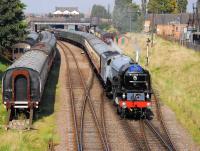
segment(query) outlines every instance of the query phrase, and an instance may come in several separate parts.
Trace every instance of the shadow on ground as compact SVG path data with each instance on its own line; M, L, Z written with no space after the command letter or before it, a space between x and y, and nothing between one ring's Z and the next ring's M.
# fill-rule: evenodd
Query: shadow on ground
M61 60L60 54L58 50L57 49L57 54L53 63L53 65L50 72L47 80L46 83L44 91L42 98L42 99L39 110L35 112L35 121L36 121L42 118L50 115L54 113L55 104L56 94L57 87L59 75Z

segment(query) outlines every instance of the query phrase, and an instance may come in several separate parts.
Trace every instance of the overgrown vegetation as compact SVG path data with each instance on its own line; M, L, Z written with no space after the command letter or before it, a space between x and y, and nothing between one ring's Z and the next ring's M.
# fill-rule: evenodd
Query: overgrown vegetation
M154 85L158 88L162 101L172 109L176 114L177 118L180 122L189 132L197 143L200 144L200 117L199 119L200 112L199 107L200 109L200 100L199 102L200 94L200 61L200 53L193 50L188 49L177 44L172 42L167 41L157 37L156 39L156 43L154 47L150 52L150 64L148 68L151 73ZM125 49L125 53L135 58L134 48L132 44L137 41L141 47L141 53L142 55L141 64L145 65L146 45L146 40L147 36L140 34L130 34L127 36L132 37L129 45L122 47Z
M34 127L34 130L30 131L21 131L13 130L5 131L4 129L4 125L6 114L6 112L2 105L2 101L0 98L0 126L0 151L43 151L47 150L49 140L52 139L56 142L59 140L58 136L56 136L55 131L56 124L55 123L55 113L58 109L58 103L54 102L56 101L56 96L58 95L59 91L58 79L60 64L60 59L58 59L54 65L51 71L48 79L46 85L41 105L40 111L36 114L33 127ZM7 67L7 65L0 60L0 66L1 74Z

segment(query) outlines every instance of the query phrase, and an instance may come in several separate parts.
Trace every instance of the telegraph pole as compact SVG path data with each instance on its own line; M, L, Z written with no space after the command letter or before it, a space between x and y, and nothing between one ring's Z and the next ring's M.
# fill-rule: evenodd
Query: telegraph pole
M193 27L194 25L198 32L200 30L199 27L200 29L199 15L198 8L197 4L199 3L197 3L195 7L195 3L193 3Z
M144 15L144 17L147 13L147 0L142 0L142 11Z
M130 7L128 7L128 12L130 16L130 20L129 24L130 32L132 31L132 13L133 13Z
M196 5L196 14L197 26L197 30L199 33L200 28L199 30L200 26L199 15L199 11L198 8L200 7L197 6L198 2Z
M108 17L110 20L110 5L109 3L107 7L108 14L109 16Z
M130 33L132 30L132 16L130 12Z
M146 66L150 65L149 64L149 49L150 39L148 38L146 42L147 49L146 52Z

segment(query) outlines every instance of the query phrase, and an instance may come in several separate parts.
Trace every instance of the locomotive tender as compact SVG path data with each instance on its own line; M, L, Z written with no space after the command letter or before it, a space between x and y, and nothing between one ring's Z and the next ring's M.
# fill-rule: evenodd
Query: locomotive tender
M7 110L20 109L26 109L24 110L38 108L40 103L43 92L48 75L48 73L51 67L56 54L56 39L54 35L48 32L43 31L45 32L41 32L42 37L41 41L32 47L30 51L28 51L12 64L5 72L2 79L2 91L3 103L7 109Z
M117 110L120 115L124 117L130 113L135 117L145 117L149 118L150 114L151 100L151 81L149 72L133 61L130 57L123 55L116 51L114 51L106 44L101 40L91 34L82 32L74 31L59 30L55 30L56 36L62 40L66 40L75 44L79 46L85 50L97 73L104 85L108 94L112 94L113 98L113 102L117 105Z

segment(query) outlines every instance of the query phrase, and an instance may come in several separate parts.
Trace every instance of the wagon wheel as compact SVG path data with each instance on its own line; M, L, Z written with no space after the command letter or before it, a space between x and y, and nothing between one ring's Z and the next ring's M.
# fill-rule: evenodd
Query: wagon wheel
M120 116L122 119L126 118L126 113L125 109L122 109L122 111L120 115Z

